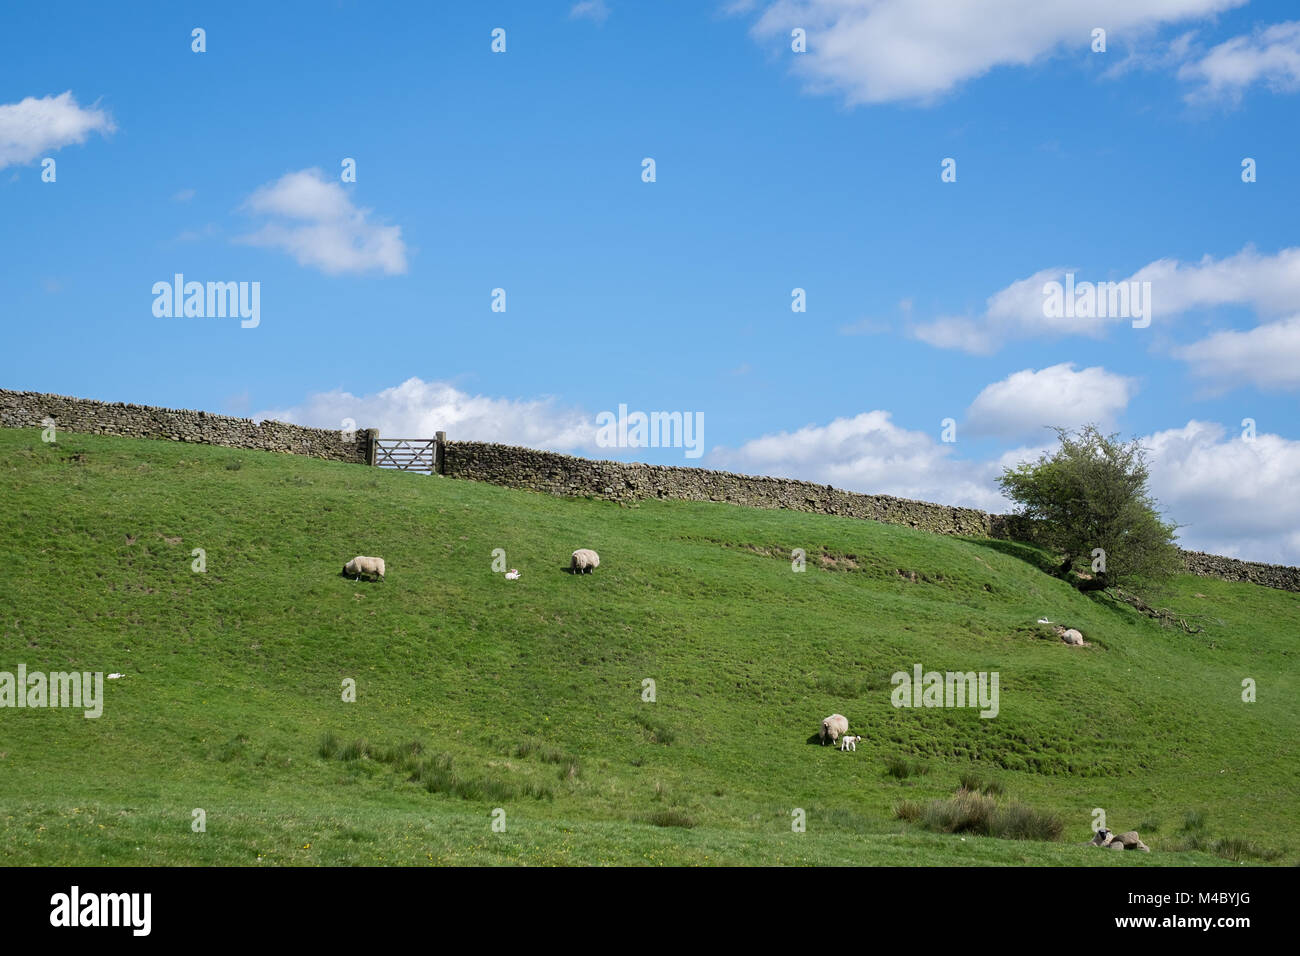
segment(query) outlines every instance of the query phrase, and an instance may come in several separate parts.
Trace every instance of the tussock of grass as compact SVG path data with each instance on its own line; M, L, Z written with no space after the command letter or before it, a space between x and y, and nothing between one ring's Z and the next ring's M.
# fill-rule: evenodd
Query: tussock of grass
M964 787L951 798L932 801L920 809L916 819L923 828L936 832L953 834L964 833L1008 839L1048 841L1059 841L1064 833L1064 821L1055 813L1041 811L1019 803L1001 805L992 797ZM909 806L907 812L914 815L913 807Z
M892 756L886 760L886 774L891 777L899 779L907 779L911 777L927 775L930 771L930 767L925 763L908 759L900 756Z
M897 804L894 811L896 818L911 823L915 823L920 820L924 809L920 803L910 800L904 800Z
M974 772L966 771L959 778L959 788L965 790L992 796L1000 795L1005 791L1000 781L989 778L984 778Z
M695 828L696 822L688 815L682 811L674 809L664 809L653 812L646 817L646 821L655 826L663 827Z
M530 780L513 781L490 776L467 776L457 771L452 755L445 753L425 757L423 744L418 741L396 746L375 747L362 738L339 748L336 738L331 734L324 739L318 751L322 756L331 756L341 761L370 761L391 766L409 781L431 793L449 794L464 800L506 802L524 796L539 800L554 799L554 792L549 786Z

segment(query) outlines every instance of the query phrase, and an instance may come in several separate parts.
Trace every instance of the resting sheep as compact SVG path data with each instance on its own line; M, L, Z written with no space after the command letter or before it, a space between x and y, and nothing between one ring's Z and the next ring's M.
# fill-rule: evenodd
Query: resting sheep
M1086 646L1083 636L1077 629L1071 628L1067 629L1062 626L1058 625L1055 628L1056 632L1067 645L1076 646Z
M848 732L848 719L839 714L834 714L822 720L820 731L821 742L824 746L828 736L833 746L839 738Z
M1115 850L1136 850L1144 852L1150 852L1149 847L1141 840L1137 831L1129 831L1117 835L1105 828L1100 828L1096 834L1091 844Z
M599 555L593 550L589 549L578 549L572 553L570 569L571 573L591 573L600 563Z
M379 580L383 580L385 575L385 562L382 558L366 556L356 556L344 565L343 570L344 575L354 576L357 581L363 575L373 577Z
M856 744L863 738L859 735L847 735L841 738L840 747L841 751L856 751Z

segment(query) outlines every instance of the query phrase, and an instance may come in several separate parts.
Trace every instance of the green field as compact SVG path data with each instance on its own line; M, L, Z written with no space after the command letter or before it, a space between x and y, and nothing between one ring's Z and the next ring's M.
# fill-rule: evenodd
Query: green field
M1183 576L1160 597L1167 607L1221 621L1194 635L1082 594L1040 570L1041 554L1014 544L942 537L866 521L702 503L648 501L635 508L261 452L70 434L47 446L35 430L0 430L0 671L100 671L125 675L105 683L102 718L67 709L0 709L0 853L8 864L885 864L1184 865L1295 864L1300 858L1300 782L1297 642L1300 594ZM1001 785L1003 796L1063 820L1057 842L935 833L895 816L898 804L949 798L967 772ZM897 709L890 704L891 675L919 663L927 670L999 672L1001 705L994 720L967 708ZM1139 829L1153 853L1115 853L1087 846L1093 808L1104 808L1112 830ZM864 738L855 754L810 744L822 717L840 711ZM355 553L386 558L385 583L352 582L339 570ZM1035 621L1042 616L1080 628L1092 646L1068 649ZM562 573L574 547L598 549L602 567L587 577ZM523 575L514 582L491 570L495 548ZM892 777L886 763L899 757L926 772ZM1257 681L1258 702L1242 702L1242 679ZM793 548L807 550L807 571L792 571ZM206 572L192 571L193 549L206 552ZM342 700L344 680L356 680L356 702ZM656 701L642 701L643 679L655 681ZM803 810L807 832L792 832L794 810ZM206 812L205 833L190 826L196 808ZM504 809L505 831L492 830L493 809Z

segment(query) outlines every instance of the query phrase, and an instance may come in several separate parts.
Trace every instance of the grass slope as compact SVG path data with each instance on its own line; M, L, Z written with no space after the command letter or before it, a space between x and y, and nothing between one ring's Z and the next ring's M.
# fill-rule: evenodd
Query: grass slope
M293 457L169 443L65 434L56 446L41 443L38 430L0 430L0 669L118 671L97 721L70 710L0 709L0 854L15 864L703 863L1163 865L1297 860L1295 821L1300 818L1296 643L1300 596L1189 576L1175 581L1164 603L1223 621L1194 636L1090 599L1038 570L1036 553L1010 544L953 539L857 520L701 503L651 501L633 508ZM1008 797L1063 818L1065 837L1057 843L929 833L894 817L898 803L949 797L968 771L1001 784ZM889 675L919 662L928 670L999 671L1000 715L985 721L972 709L894 709ZM1117 854L1082 846L1098 806L1114 830L1140 829L1153 854ZM865 738L854 755L808 744L822 716L840 711ZM389 579L380 585L342 579L340 565L356 553L385 556ZM1093 647L1068 649L1033 623L1042 615L1081 628ZM603 566L589 577L561 573L570 550L595 547ZM886 773L886 761L900 756L929 769L901 780ZM512 583L490 569L495 547L524 575ZM1258 681L1258 703L1241 702L1244 677ZM808 571L792 572L791 549L808 551ZM193 548L205 549L207 572L191 571ZM806 812L806 833L791 832L794 809ZM342 701L344 679L356 680L357 702ZM656 703L641 701L645 678L656 681ZM191 830L194 809L206 811L206 833ZM505 832L490 827L495 807L505 809Z

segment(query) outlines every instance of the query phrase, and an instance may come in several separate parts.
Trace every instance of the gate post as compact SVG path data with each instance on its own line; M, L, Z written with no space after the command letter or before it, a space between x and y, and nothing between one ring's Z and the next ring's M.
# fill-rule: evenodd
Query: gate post
M377 450L379 435L379 429L366 429L366 438L367 442L366 455L366 464L370 466L376 466Z
M439 474L445 474L445 455L446 435L446 431L437 431L435 437L435 463L434 471Z

